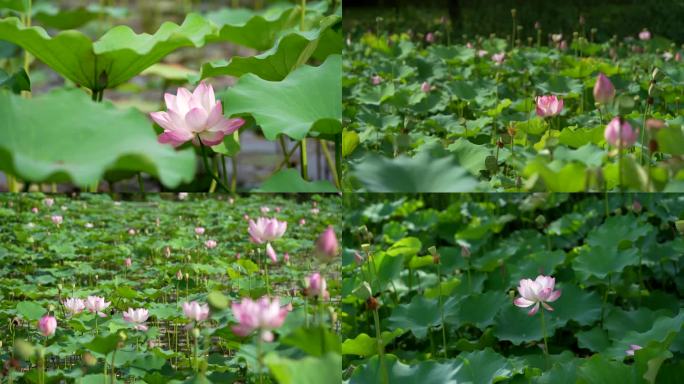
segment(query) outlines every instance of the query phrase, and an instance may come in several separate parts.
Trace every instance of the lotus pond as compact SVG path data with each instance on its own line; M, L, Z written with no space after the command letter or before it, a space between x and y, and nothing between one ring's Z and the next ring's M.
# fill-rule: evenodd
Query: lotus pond
M507 36L451 36L448 19L435 17L416 30L401 27L409 21L394 18L388 11L385 19L379 16L372 26L349 23L343 66L344 134L346 165L345 189L375 192L555 191L564 192L599 191L682 191L684 76L681 42L672 41L635 26L634 34L600 40L595 36L607 34L598 27L579 21L574 32L555 30L553 25L520 25L512 9L511 34Z
M176 383L339 383L341 362L338 319L339 305L339 259L334 224L339 222L341 203L338 196L309 195L296 196L255 195L251 196L156 195L116 202L107 195L56 196L0 194L0 258L3 264L0 273L0 382L33 383L111 383L115 382Z
M164 0L160 1L81 1L1 0L0 5L0 167L0 189L12 191L69 192L76 190L119 192L170 191L193 191L336 192L339 185L341 142L341 6L338 1L297 2Z
M349 210L344 227L342 307L343 373L348 383L549 383L679 383L684 365L684 311L684 257L684 197L680 195L510 194L469 194L465 195L382 196L366 195L345 202Z

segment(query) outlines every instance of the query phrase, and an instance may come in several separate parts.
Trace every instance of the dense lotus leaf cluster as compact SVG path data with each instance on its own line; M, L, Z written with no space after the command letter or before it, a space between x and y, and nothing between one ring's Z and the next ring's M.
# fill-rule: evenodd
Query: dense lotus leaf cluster
M343 311L348 314L342 324L343 371L349 383L413 383L417 382L440 383L471 382L475 383L508 382L557 383L612 382L616 377L627 382L677 382L684 366L684 313L681 308L684 290L681 271L684 266L684 203L678 195L628 194L601 195L583 194L430 194L399 196L364 195L359 200L347 202L348 214L343 234Z
M444 24L433 24L438 34L422 34L408 29L400 33L385 32L380 18L373 32L358 26L347 31L344 61L344 152L347 168L345 189L378 192L391 190L409 192L532 191L576 192L614 190L656 191L681 189L680 166L684 145L684 111L682 51L675 43L658 36L634 35L623 40L593 41L593 35L566 36L555 33L547 42L540 38L516 43L493 36L485 37L448 38L442 31ZM424 174L413 169L432 169ZM437 182L431 172L440 175Z
M113 201L108 195L82 195L72 198L57 196L0 194L0 214L3 224L0 233L0 319L4 329L0 336L0 379L18 382L95 382L112 381L180 382L191 380L215 383L257 381L268 383L308 382L314 376L325 382L340 382L340 345L338 336L339 288L337 237L328 233L340 221L341 203L338 196L283 197L266 195L240 196L158 195L139 201ZM251 234L267 237L278 251L272 259L267 256L264 245L250 240ZM278 221L277 233L267 228L258 234L250 230L251 224L273 222L265 217ZM334 247L335 254L321 255Z

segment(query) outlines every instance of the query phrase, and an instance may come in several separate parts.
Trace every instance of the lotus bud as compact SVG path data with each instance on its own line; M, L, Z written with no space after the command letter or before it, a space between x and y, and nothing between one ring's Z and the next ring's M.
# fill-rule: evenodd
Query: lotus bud
M612 83L609 78L602 73L599 73L593 89L593 93L595 101L602 104L606 104L610 102L614 99L615 95L615 89Z

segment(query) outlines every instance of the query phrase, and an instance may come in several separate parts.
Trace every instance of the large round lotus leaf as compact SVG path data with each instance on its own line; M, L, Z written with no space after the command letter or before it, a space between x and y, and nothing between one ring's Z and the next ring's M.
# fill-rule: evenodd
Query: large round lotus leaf
M201 70L200 79L211 77L228 75L238 77L251 72L263 79L273 81L279 81L283 79L295 68L304 63L318 51L322 52L319 59L324 59L331 54L341 54L342 44L342 37L329 28L339 21L339 17L333 15L322 20L319 28L303 32L297 31L286 34L279 38L273 47L259 55L248 57L235 56L229 61L221 60L203 64Z
M300 17L300 8L291 6L279 4L260 12L256 12L248 9L238 9L224 8L218 11L206 14L206 18L216 24L219 28L218 37L213 37L212 40L225 40L261 51L271 48L277 38L278 33L286 29L293 27L299 23Z
M450 312L447 316L446 321L451 323L453 320L457 325L470 324L474 325L483 330L494 322L495 317L501 308L510 304L510 300L503 292L495 291L491 291L483 293L476 293L468 296L459 302L457 309L452 319Z
M429 191L434 192L471 192L477 187L477 180L471 176L467 170L459 165L452 155L435 155L431 148L425 148L413 157L401 155L393 159L387 158L374 154L369 154L353 164L351 174L355 178L362 184L365 191L370 192L401 192L412 193Z
M510 363L502 356L489 349L464 353L453 359L442 362L431 360L412 365L407 365L401 362L393 355L387 355L385 360L388 382L394 384L448 384L471 383L489 383L501 381L512 376ZM382 379L382 369L379 363L379 358L375 355L363 366L356 370L349 383L353 384L368 383L380 383Z
M425 338L427 334L428 328L437 326L441 324L441 314L439 308L439 299L427 299L423 296L418 295L413 298L409 304L400 304L392 311L392 315L388 320L388 324L393 328L399 328L409 330L418 338ZM449 313L455 310L456 304L456 300L448 300L443 303L443 309L445 313Z
M226 115L243 114L251 114L263 131L267 140L275 140L279 134L285 134L296 140L301 140L312 130L320 133L333 134L341 132L342 105L341 94L341 55L331 55L320 67L303 66L297 69L280 82L273 82L264 80L253 74L248 74L241 77L236 85L225 92L222 98Z
M630 248L623 250L618 250L614 244L613 246L600 246L586 247L582 249L577 257L573 262L573 267L577 273L585 277L594 276L602 279L607 277L611 273L619 273L627 266L637 264L639 260L638 255L639 251L635 248Z
M80 186L91 185L101 179L106 171L138 171L148 173L159 178L165 186L174 187L183 182L191 182L195 171L195 158L192 150L176 151L169 146L158 143L149 120L136 110L118 110L110 104L93 103L86 94L79 90L61 90L27 100L4 91L0 94L0 169L19 176L21 179L34 182L55 181L59 182L70 181Z
M92 89L112 88L128 80L176 49L186 46L203 46L208 35L215 34L216 27L197 14L189 14L181 26L170 22L163 23L155 34L137 34L127 26L118 26L111 29L97 41L93 43L87 36L78 31L72 30L64 31L51 38L42 27L25 27L18 18L13 17L0 20L0 40L6 40L21 46L61 75L79 85Z
M321 357L307 357L297 360L279 356L274 353L268 355L264 361L279 384L308 384L331 383L342 383L342 372L340 368L342 363L341 355L333 353L328 353Z
M500 311L496 319L494 334L498 339L512 342L517 345L527 342L542 340L543 336L541 328L541 321L539 312L532 316L528 316L529 308L520 308L516 306L511 302ZM547 337L551 338L555 332L556 328L563 323L551 312L545 311L544 315L545 317Z
M54 4L46 2L43 2L32 5L32 17L34 22L46 27L60 29L75 29L89 22L99 18L103 15L118 19L125 17L127 13L127 8L103 6L99 4L91 4L69 9L61 9Z

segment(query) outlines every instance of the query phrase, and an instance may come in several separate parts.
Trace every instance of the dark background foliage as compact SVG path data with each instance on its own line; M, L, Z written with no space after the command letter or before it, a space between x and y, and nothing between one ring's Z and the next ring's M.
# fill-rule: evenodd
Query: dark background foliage
M634 36L643 28L647 28L653 33L670 39L679 44L684 43L684 0L573 0L559 1L537 0L422 0L418 2L403 0L345 0L344 29L349 30L359 23L368 28L376 28L376 16L385 17L383 28L394 32L411 28L422 32L442 16L450 16L453 24L452 34L485 35L495 33L503 37L512 32L511 8L517 9L518 24L523 26L522 36L536 36L533 26L536 21L540 22L544 33L551 32L570 35L575 31L580 31L579 19L581 14L586 19L586 31L597 27L597 38L602 41L614 35L623 36Z

